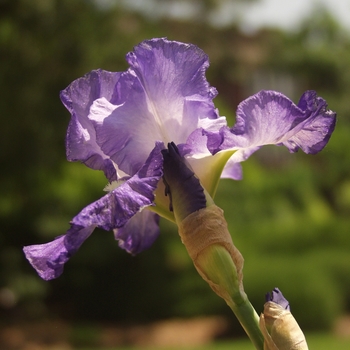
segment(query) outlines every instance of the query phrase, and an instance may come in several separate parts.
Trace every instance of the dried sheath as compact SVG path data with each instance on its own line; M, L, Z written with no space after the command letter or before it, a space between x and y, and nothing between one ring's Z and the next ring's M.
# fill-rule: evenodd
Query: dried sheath
M259 325L265 339L264 348L266 350L309 350L303 333L295 319L289 310L284 309L282 306L274 302L268 301L264 306L264 310L260 317Z
M223 210L215 205L201 209L190 214L178 224L179 232L181 238L197 270L202 277L211 287L214 291L228 302L232 302L231 298L234 293L243 292L243 287L242 283L243 275L242 271L243 267L243 258L241 254L234 245L230 234L228 230L226 221L223 214ZM218 260L212 257L218 254L222 264L216 264ZM232 287L225 288L231 283ZM221 274L223 278L217 276ZM223 276L226 270L227 274ZM225 290L227 289L235 289L233 290ZM227 279L232 280L227 282Z

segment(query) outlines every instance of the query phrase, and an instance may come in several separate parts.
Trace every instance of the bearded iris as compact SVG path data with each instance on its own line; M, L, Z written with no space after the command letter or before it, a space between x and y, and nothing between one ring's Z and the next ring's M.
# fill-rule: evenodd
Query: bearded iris
M96 70L76 80L61 92L61 100L71 114L66 140L67 159L71 161L80 161L92 169L103 171L109 183L109 193L85 208L72 219L70 229L62 236L49 243L24 247L27 258L43 279L48 280L58 277L63 272L63 266L97 227L107 230L112 230L121 247L132 254L136 254L150 247L159 234L158 220L160 216L175 222L174 214L169 210L169 202L164 193L162 151L168 143L174 143L210 196L214 196L220 176L239 180L241 173L239 164L264 144L283 144L293 153L300 148L308 153L317 153L325 146L334 128L336 114L327 110L325 101L312 92L305 92L297 106L282 94L272 91L263 91L242 102L238 108L236 125L231 129L227 127L225 117L220 117L212 101L218 92L206 82L205 72L209 64L207 56L196 46L163 39L155 39L142 42L125 57L130 67L126 72L111 72Z

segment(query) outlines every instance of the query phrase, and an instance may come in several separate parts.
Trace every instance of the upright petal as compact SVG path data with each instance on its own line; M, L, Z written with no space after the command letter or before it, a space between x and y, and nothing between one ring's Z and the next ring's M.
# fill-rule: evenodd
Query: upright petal
M91 168L98 170L103 170L109 181L117 180L116 170L109 156L104 153L96 141L96 131L89 117L91 107L96 99L103 97L108 99L112 98L116 82L119 80L121 73L108 72L100 70L96 70L91 72L83 77L76 80L61 92L60 96L63 103L72 115L71 120L68 127L66 139L66 149L67 159L71 161L81 161Z
M115 87L115 94L120 97L116 100L105 98L95 100L90 112L90 117L96 130L97 142L102 150L106 154L126 173L133 175L144 162L155 141L172 142L179 144L185 143L192 132L203 124L217 123L218 115L212 101L216 94L216 90L210 87L205 78L205 71L208 66L208 58L200 49L193 45L181 43L164 39L155 39L146 41L135 47L134 52L127 54L127 60L130 65L130 69L122 74Z
M115 237L119 242L119 246L123 249L132 254L137 254L147 249L152 245L159 235L159 215L154 213L149 210L145 209L137 213L122 227L114 230Z
M160 150L164 148L164 144L158 143L139 172L112 191L100 199L84 208L79 214L72 219L70 228L65 235L58 237L54 241L44 244L24 247L24 251L28 260L43 279L48 280L58 277L63 271L63 266L80 247L96 227L108 230L120 228L127 224L130 219L144 208L153 205L154 197L154 192L158 183L162 176L162 167L163 159ZM137 232L133 232L134 240L125 245L126 250L140 252L142 248L146 249L156 238L154 224L155 223L149 222L151 228L147 231L145 220L144 223L143 232L138 233L144 236L137 239ZM150 233L150 238L146 237L147 232ZM134 241L135 247L132 244Z

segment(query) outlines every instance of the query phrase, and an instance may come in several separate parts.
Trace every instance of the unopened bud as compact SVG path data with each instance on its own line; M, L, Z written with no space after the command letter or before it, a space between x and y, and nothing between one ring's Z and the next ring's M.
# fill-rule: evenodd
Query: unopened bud
M264 350L308 350L308 348L305 337L299 326L289 309L289 304L280 291L276 288L272 293L266 296L270 299L264 304L264 310L260 317L259 325L264 338Z
M239 295L244 294L242 284L243 274L242 272L244 259L233 243L222 210L215 205L201 209L187 216L182 222L178 223L180 236L197 270L204 280L209 284L211 288L229 304L235 303L235 295Z
M243 257L234 245L222 210L215 205L211 197L201 183L174 143L168 143L168 149L162 150L163 158L163 178L165 186L165 192L170 198L170 210L173 210L180 236L199 274L207 282L217 295L223 298L235 314L256 347L262 350L263 338L258 323L259 317L250 303L243 289Z

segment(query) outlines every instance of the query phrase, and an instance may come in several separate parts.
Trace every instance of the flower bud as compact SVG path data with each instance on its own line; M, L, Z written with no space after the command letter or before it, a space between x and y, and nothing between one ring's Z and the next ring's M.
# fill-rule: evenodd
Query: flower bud
M243 275L242 271L243 267L243 257L234 244L227 228L227 224L221 209L215 205L201 209L191 214L178 224L180 236L197 270L202 277L219 296L220 296L230 305L234 304L235 295L239 295L244 294L242 283Z
M180 236L198 272L218 296L222 297L235 314L256 348L262 350L263 342L263 337L259 328L259 317L245 294L243 287L243 257L233 243L222 210L214 204L212 199L182 156L174 143L169 143L167 149L162 150L164 160L163 165L165 189L170 198L170 210L174 210L174 215Z
M267 294L267 301L264 305L264 310L260 317L259 325L264 337L264 350L309 350L303 333L289 309L289 304L280 291L276 287L271 294Z
M243 291L242 280L243 257L233 243L222 210L215 205L212 199L202 186L199 180L179 152L175 143L168 143L168 150L163 150L164 167L164 174L163 178L166 186L166 192L170 198L170 209L173 210L178 227L180 236L198 272L217 294L223 298L230 305L236 303L232 300L237 296L245 295Z
M201 186L200 181L190 167L185 158L181 156L177 147L173 142L168 144L168 149L162 149L163 161L163 179L165 186L165 195L169 195L170 201L169 209L174 212L176 222L180 222L187 216L193 212L206 207L209 202L213 203L211 197L206 193L205 189Z

